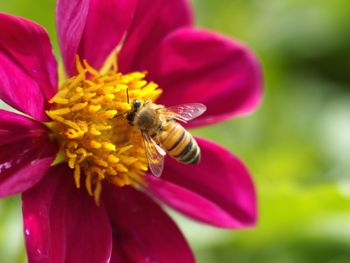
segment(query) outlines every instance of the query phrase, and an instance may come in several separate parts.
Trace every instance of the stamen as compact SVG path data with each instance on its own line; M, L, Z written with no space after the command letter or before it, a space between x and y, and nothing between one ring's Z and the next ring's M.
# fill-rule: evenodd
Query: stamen
M89 195L93 196L97 205L99 203L103 179L118 186L132 185L136 186L145 184L142 178L148 167L144 148L143 139L139 130L129 125L124 115L132 108L127 100L127 89L131 101L135 99L142 101L149 99L153 101L159 97L161 91L156 84L145 80L145 72L135 72L124 74L117 72L117 65L109 58L110 67L107 71L107 66L103 67L103 71L99 71L90 66L86 60L82 62L77 58L76 63L77 75L65 81L60 87L59 91L50 101L53 107L46 113L53 121L47 125L51 128L53 136L59 141L61 148L59 161L66 161L73 172L74 180L77 188L81 187L81 179L85 180L85 186Z
M80 169L80 165L76 165L74 171L74 177L76 186L79 190L80 186L80 178L81 174L79 173L81 173Z

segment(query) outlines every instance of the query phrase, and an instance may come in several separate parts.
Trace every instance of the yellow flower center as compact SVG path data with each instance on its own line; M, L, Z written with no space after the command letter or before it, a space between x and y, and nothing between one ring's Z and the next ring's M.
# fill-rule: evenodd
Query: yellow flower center
M143 184L143 175L148 168L143 139L139 130L129 125L125 115L131 108L127 98L128 93L130 101L137 99L141 101L149 99L153 101L159 97L161 91L156 84L145 80L145 73L137 72L126 74L119 73L115 64L106 72L96 70L85 61L81 62L77 59L77 75L65 81L60 87L57 94L50 101L53 107L46 113L53 121L47 124L53 130L53 135L60 145L60 151L56 163L66 161L73 170L76 187L80 187L81 179L85 184L88 193L95 198L95 202L98 204L103 182L104 179L118 186Z

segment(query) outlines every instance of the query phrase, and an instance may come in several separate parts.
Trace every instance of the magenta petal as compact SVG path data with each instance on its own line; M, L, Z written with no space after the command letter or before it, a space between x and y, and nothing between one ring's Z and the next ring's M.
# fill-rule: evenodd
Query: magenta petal
M46 173L54 159L58 148L53 143L48 136L48 131L45 126L40 123L26 117L10 112L0 110L0 197L2 197L22 192L34 186Z
M178 163L170 158L166 160L166 166L160 179L150 176L146 177L149 184L147 189L155 196L179 211L190 217L216 226L228 228L240 228L254 225L256 221L256 197L254 185L248 171L239 159L223 148L211 142L196 138L202 150L202 158L199 165L186 165Z
M96 0L90 0L89 10L84 31L79 48L78 53L82 59L87 59L90 65L96 68L100 68L111 51L115 48L126 32L132 20L136 8L137 0L110 0L106 1Z
M66 71L68 75L72 75L75 71L75 59L77 52L82 36L86 22L89 6L89 0L58 0L56 10L56 19L58 38L61 52Z
M132 20L135 11L137 0L110 0L106 1L94 0L79 1L63 0L59 0L57 6L57 24L61 50L67 72L71 76L75 71L75 55L78 54L81 59L87 59L89 64L96 68L101 67L106 58L117 45L125 34Z
M127 37L119 59L120 67L123 72L127 72L135 70L149 70L144 67L145 61L150 62L153 60L152 55L162 39L174 30L180 27L191 25L192 19L191 10L187 0L163 1L165 0L139 0L132 23L127 33Z
M96 205L91 197L87 195L86 191L82 189L76 189L73 180L72 172L65 164L51 168L47 175L38 185L23 194L22 198L23 204L23 215L24 229L27 253L29 262L109 262L112 248L112 238L110 225L104 209Z
M232 40L211 32L190 28L185 28L176 31L163 40L157 52L146 68L150 73L149 78L157 82L164 91L159 102L165 105L170 105L193 102L198 102L203 103L208 107L207 112L200 117L189 124L189 126L198 126L217 122L228 118L232 116L249 112L255 108L261 100L262 92L262 78L260 66L256 58L246 47L239 43Z
M112 186L104 188L103 201L109 215L113 229L113 234L114 242L111 262L179 262L184 263L195 262L192 253L186 241L176 225L164 211L160 207L144 194L128 187L118 188Z
M0 14L0 98L13 107L42 121L47 119L44 110L47 106L48 100L56 93L57 87L57 66L48 35L45 29L31 21L21 18L5 14Z

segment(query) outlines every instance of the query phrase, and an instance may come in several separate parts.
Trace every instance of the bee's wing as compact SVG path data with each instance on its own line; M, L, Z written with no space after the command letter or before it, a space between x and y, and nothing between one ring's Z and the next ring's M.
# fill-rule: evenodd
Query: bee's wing
M172 117L180 121L186 122L198 117L199 116L203 114L206 110L207 109L205 105L200 103L186 103L188 104L184 104L162 108L160 109L164 115L168 117Z
M143 134L144 141L145 145L146 155L148 160L148 164L151 171L154 176L159 177L161 176L163 170L164 164L164 157L167 153L159 146L157 144L153 139L146 134Z

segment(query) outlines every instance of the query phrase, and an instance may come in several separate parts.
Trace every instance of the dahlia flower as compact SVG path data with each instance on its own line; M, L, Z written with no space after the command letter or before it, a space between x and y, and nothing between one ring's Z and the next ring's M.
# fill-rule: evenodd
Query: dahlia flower
M165 204L189 217L205 223L224 228L239 228L253 226L256 221L256 195L250 174L241 161L224 148L202 138L197 139L203 155L199 165L183 165L167 157L162 177L157 178L148 173L147 159L141 134L127 123L124 113L131 110L125 95L127 89L131 99L147 100L167 106L191 102L204 103L208 109L203 115L186 125L186 129L216 123L253 110L260 101L262 90L260 66L253 54L244 45L216 33L193 27L190 7L186 0L112 0L108 1L88 0L58 0L57 5L57 30L65 75L58 80L57 64L47 32L43 27L29 20L7 14L0 14L0 98L21 113L0 110L0 197L22 193L24 231L28 262L195 262L191 250L174 222L163 210L161 205Z

